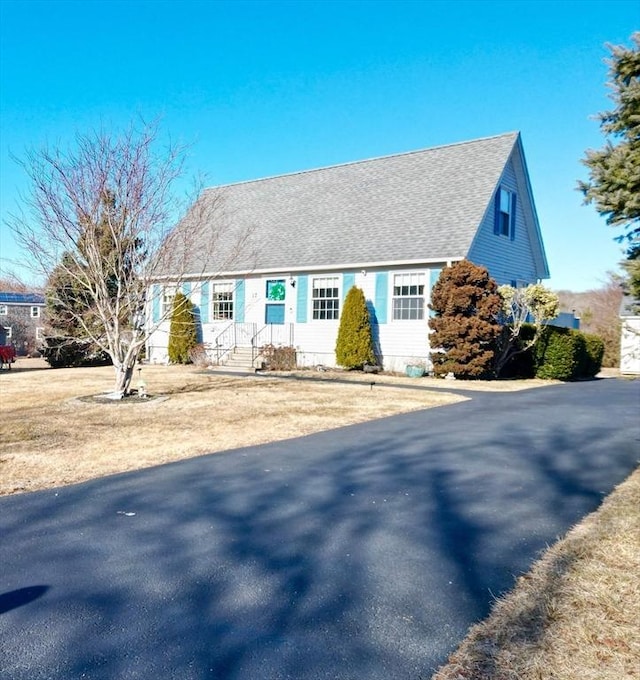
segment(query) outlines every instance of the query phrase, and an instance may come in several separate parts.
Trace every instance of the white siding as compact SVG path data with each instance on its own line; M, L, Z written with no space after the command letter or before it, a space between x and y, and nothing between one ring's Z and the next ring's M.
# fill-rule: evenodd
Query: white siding
M386 312L379 315L387 321L374 325L374 340L382 355L385 369L402 372L407 364L428 360L428 305L432 275L428 267L384 270L342 272L328 271L308 274L308 287L306 299L306 323L296 323L298 298L296 287L298 275L249 276L244 279L244 323L236 324L237 332L234 338L238 345L249 345L253 333L259 332L265 325L266 282L271 279L285 280L285 324L281 326L273 325L274 336L269 335L269 328L256 342L261 345L268 334L275 344L288 344L290 328L293 336L293 345L297 348L299 365L308 367L318 365L335 366L335 347L340 320L314 320L312 310L312 298L313 278L337 276L339 280L341 312L349 281L363 290L368 305L375 311L376 275L380 271L388 273L387 285ZM424 274L425 292L424 318L420 320L394 320L392 310L394 274L417 272ZM224 320L202 323L202 341L209 346L212 359L217 357L221 347L228 346L232 323ZM168 361L167 350L170 321L164 321L152 335L148 344L148 357L151 362L162 363ZM200 286L194 282L189 296L196 306L200 305ZM440 269L444 263L433 268Z

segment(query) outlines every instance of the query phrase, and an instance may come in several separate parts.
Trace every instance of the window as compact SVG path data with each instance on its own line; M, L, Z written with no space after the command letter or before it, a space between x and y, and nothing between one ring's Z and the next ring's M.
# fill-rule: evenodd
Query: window
M6 326L4 327L5 333L5 337L7 341L12 338L12 327L10 326Z
M312 318L315 320L335 320L339 319L339 281L338 277L324 277L322 278L314 278L312 288Z
M424 309L425 303L424 299L425 277L423 273L394 274L393 299L393 320L422 320L424 317Z
M173 306L173 300L177 290L173 287L165 287L162 292L161 307L161 318L165 319L170 317L172 312Z
M42 327L37 327L36 330L36 340L41 341L44 339L44 328Z
M516 194L501 187L496 194L496 221L494 230L496 234L509 237L513 240L515 232L515 216Z
M40 308L37 306L32 306L31 309L31 318L39 318L40 316Z
M233 320L233 310L234 304L233 300L234 282L212 283L211 300L211 320Z
M0 316L7 316L8 314L8 309L7 305L3 304L1 305L0 306Z

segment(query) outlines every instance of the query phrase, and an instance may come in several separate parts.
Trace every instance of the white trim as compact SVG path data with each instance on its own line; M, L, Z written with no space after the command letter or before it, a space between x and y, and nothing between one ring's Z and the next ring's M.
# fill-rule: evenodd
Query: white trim
M466 256L457 256L445 258L422 258L414 260L383 261L375 262L362 262L327 265L314 265L295 267L255 269L251 270L240 270L214 274L206 272L199 274L190 274L181 280L211 280L235 276L250 276L281 275L296 273L332 272L341 273L374 269L387 269L391 267L417 267L424 265L445 264L450 267L453 262L464 260ZM167 275L154 278L153 282L157 283L162 281L175 279L175 276Z

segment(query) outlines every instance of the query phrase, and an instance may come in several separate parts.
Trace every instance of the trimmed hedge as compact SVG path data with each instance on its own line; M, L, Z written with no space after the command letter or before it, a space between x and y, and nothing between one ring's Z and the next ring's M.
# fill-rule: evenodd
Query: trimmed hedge
M583 334L585 341L585 347L586 351L583 360L580 371L582 377L586 377L593 378L601 369L605 352L605 343L603 339L597 335L584 333Z
M514 356L504 369L501 375L507 378L530 378L555 379L565 381L595 377L601 368L604 351L604 341L598 336L583 333L574 329L546 326L535 346L528 350ZM525 325L517 342L524 342L530 339L534 331L533 326Z
M533 349L536 372L536 377L544 379L572 380L579 377L579 369L581 365L581 357L586 351L584 339L581 333L567 328L559 328L547 326L543 331L537 343Z
M592 378L600 371L604 349L604 343L599 337L585 334L577 330L547 326L544 330L538 343L534 348L535 377L548 379L569 380Z

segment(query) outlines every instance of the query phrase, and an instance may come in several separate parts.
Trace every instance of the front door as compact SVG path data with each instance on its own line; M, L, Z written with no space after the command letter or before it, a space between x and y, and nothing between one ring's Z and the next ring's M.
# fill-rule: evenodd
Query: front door
M276 280L266 280L266 287L265 324L285 324L285 304L286 288L284 279L278 279Z

